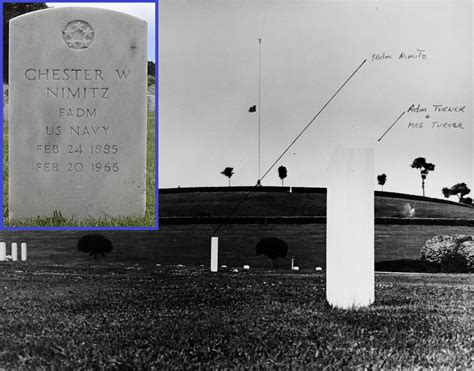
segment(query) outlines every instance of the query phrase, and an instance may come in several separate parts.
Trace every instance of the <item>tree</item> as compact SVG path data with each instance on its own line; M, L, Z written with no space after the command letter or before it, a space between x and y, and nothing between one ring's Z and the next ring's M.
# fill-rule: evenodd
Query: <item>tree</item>
M384 172L383 174L377 176L378 184L381 185L382 189L383 192L383 187L386 182L387 178L387 176Z
M444 187L442 190L444 197L448 198L451 196L455 195L459 198L459 202L463 202L464 198L465 195L469 194L471 190L467 187L466 183L457 183L450 188Z
M230 182L230 179L234 173L232 167L227 167L220 173L223 175L229 178L229 188L231 184Z
M282 180L282 188L284 185L284 180L287 176L287 170L285 166L280 166L278 169L279 178Z
M89 234L85 235L78 240L77 247L79 251L87 253L91 256L96 260L100 257L104 257L106 253L110 253L113 249L112 243L109 239L104 236L100 234Z
M24 14L34 11L49 8L45 3L12 3L4 2L3 5L3 67L3 81L8 83L9 57L9 21L13 18L18 16Z
M285 258L288 250L288 246L286 242L278 238L274 237L267 237L269 238L264 238L259 241L256 246L256 256L262 254L266 256L271 259L275 268L278 268L278 257Z
M442 187L442 192L445 198L449 198L452 195L450 189L446 187L444 187L443 189Z
M425 158L421 157L419 157L415 159L411 165L412 168L420 169L420 173L422 180L422 186L423 198L425 195L425 181L427 176L430 171L434 171L435 167L435 165L431 163L428 163Z

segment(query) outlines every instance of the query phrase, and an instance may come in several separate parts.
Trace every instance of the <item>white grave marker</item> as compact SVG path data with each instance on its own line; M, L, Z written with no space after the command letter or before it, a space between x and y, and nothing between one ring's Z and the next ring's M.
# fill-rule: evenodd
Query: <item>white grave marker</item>
M71 7L36 11L13 18L10 22L9 120L9 218L14 219L39 216L52 216L56 210L66 217L90 218L144 215L145 211L147 83L147 25L145 21L126 14L104 9Z
M0 261L5 261L6 259L6 243L4 242L0 242Z
M354 146L348 145L338 147L331 159L331 166L333 170L327 190L327 236L326 293L328 302L335 307L344 308L353 308L371 305L374 300L374 148L369 145L361 145L356 141Z
M15 242L11 244L11 253L12 261L17 261L18 259L18 246Z
M22 261L26 261L27 259L27 244L25 243L21 243L21 259Z
M217 272L218 270L218 237L211 237L211 255L210 268L211 272Z

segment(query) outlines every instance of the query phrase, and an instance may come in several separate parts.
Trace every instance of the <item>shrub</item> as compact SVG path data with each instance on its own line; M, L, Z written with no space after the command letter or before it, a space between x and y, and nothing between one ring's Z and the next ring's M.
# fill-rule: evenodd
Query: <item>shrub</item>
M473 236L459 235L439 235L441 236L436 236L430 239L425 243L420 252L421 259L424 260L441 264L440 263L444 256L451 253L458 253L466 258L469 269L473 266L474 254L474 245Z
M453 253L449 253L444 256L441 261L441 272L446 273L468 273L469 271L468 262L465 256L464 256L459 253L455 252Z
M262 254L266 256L271 259L275 268L278 268L278 257L285 258L288 250L288 246L285 241L275 237L267 237L269 238L264 238L259 241L256 246L256 255Z
M458 201L461 203L469 205L473 205L473 202L472 198L468 197L464 198L462 198Z
M474 240L471 239L463 242L459 244L457 251L458 253L462 255L466 258L469 269L472 270L474 269Z
M400 260L384 261L375 263L375 271L401 272L407 272L430 273L436 273L440 272L440 266L438 263L430 262L425 260L401 259Z
M109 239L104 236L100 234L89 234L82 237L78 240L77 246L78 250L87 253L91 256L96 260L100 257L104 257L106 253L110 253L113 249L112 243Z

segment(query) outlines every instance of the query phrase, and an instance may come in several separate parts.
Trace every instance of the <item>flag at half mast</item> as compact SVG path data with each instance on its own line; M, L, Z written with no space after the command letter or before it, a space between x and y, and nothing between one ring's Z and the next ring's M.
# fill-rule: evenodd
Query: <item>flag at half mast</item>
M256 105L254 105L250 107L248 111L248 112L252 112L250 113L255 112L256 112Z

